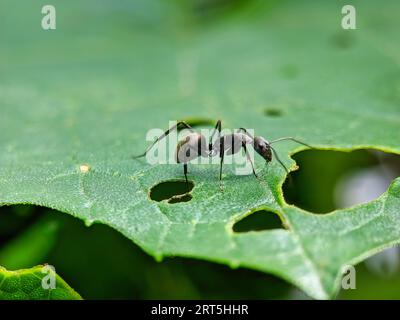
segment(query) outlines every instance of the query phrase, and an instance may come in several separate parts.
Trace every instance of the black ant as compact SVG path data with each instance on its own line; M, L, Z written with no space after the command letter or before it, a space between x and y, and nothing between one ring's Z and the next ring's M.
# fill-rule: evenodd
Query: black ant
M274 155L277 160L289 175L289 171L280 159L276 151L271 144L286 140L290 140L308 147L312 148L311 146L292 137L284 137L269 142L264 138L260 136L253 137L246 129L242 128L233 133L221 136L221 120L218 120L210 138L207 149L206 138L201 134L194 131L192 127L183 121L180 121L166 131L151 144L144 153L133 158L139 158L145 156L150 149L159 141L167 136L173 130L180 126L187 128L190 132L185 138L178 142L175 157L176 162L183 164L185 180L188 184L187 174L188 162L200 156L205 157L212 157L218 154L220 158L220 168L219 179L222 183L222 168L224 159L224 155L232 155L238 153L243 147L247 158L251 165L254 176L258 178L252 161L247 149L248 144L252 145L255 151L266 160L266 163L271 162ZM212 143L214 136L217 131L219 133L216 141Z

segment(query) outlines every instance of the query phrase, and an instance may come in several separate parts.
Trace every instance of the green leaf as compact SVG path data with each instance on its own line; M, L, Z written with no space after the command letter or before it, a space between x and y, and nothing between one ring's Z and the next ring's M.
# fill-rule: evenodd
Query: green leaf
M0 267L0 300L26 300L30 299L35 300L72 300L81 299L80 295L73 290L68 284L51 270L44 273L42 271L44 266L37 266L29 269L23 269L16 271L9 271L2 267ZM51 272L56 278L55 289L44 289L42 285L42 280L44 276L50 275Z
M52 1L57 10L57 30L45 31L40 28L41 1L21 2L24 10L8 10L16 1L2 1L2 22L0 58L0 99L2 114L0 118L0 205L29 203L53 208L84 220L87 224L104 223L116 229L156 258L175 255L205 259L237 267L241 266L275 274L298 286L314 298L331 298L338 290L343 266L363 259L400 241L399 217L400 179L396 179L382 197L367 204L325 215L315 215L286 204L280 188L286 176L284 170L274 161L267 166L258 157L255 163L261 182L250 176L235 176L232 165L224 167L225 192L219 192L218 165L189 165L189 176L194 184L191 201L178 203L156 202L147 197L150 188L163 181L181 179L183 174L181 165L148 165L144 160L132 161L131 156L142 152L149 143L144 140L150 128L166 128L170 119L223 120L223 126L229 128L248 127L271 140L283 136L293 136L321 149L344 150L371 148L400 154L400 94L398 1L355 1L357 12L357 30L342 30L340 26L344 2L286 1L277 2L253 1L241 8L202 11L190 1L184 8L181 2L153 1L121 1L116 4L110 0L99 4L95 1L80 3ZM231 225L258 209L264 209L280 215L289 229L241 233L233 233ZM286 166L295 169L295 164L290 155L305 148L289 142L275 146ZM79 170L83 164L90 170Z

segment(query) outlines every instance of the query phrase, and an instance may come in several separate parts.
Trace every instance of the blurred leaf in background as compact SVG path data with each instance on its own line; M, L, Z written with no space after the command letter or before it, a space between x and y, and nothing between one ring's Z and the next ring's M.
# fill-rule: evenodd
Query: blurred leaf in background
M24 268L28 268L34 265L41 263L53 247L57 237L57 233L59 226L58 222L46 216L46 217L39 219L26 230L25 230L10 241L6 242L0 249L0 265L12 270L15 270Z

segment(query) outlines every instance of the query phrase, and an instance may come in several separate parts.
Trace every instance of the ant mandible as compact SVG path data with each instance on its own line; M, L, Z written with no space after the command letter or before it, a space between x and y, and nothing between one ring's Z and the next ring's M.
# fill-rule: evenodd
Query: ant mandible
M288 174L289 171L280 159L276 151L271 144L286 140L290 140L308 147L313 149L313 147L292 137L284 137L272 141L268 141L264 138L260 136L253 136L244 128L239 128L236 132L221 136L221 120L218 120L216 125L212 133L207 147L206 138L201 134L194 131L192 127L183 121L179 121L173 126L167 130L150 145L144 153L133 157L138 158L145 156L150 149L159 141L166 137L170 132L180 126L187 128L190 132L185 138L178 142L175 157L176 163L183 163L184 174L186 183L188 183L187 174L188 170L188 162L199 157L212 157L218 154L220 158L220 166L219 179L222 184L222 168L225 154L230 155L237 154L243 147L247 158L251 165L254 176L258 178L254 168L254 165L247 149L247 145L251 145L260 156L265 159L267 163L272 161L273 154ZM215 143L212 143L215 133L219 133Z

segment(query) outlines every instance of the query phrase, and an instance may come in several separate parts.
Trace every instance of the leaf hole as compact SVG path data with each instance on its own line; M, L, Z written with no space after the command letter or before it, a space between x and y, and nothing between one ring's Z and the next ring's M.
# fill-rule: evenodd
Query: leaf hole
M264 115L268 117L278 117L282 116L283 113L282 110L281 110L277 108L266 108L264 111Z
M331 42L336 48L344 50L350 49L355 43L355 38L353 34L352 36L352 33L347 31L341 30L341 31L335 34L331 37Z
M212 120L204 118L186 118L188 119L183 119L179 121L183 121L189 125L193 128L208 127L215 126L217 120ZM182 125L181 125L176 129L179 131L180 131L186 128Z
M159 202L166 200L168 200L167 202L171 204L182 202L187 202L192 199L192 195L189 194L194 187L194 183L190 181L187 182L183 180L171 180L169 181L165 181L157 184L150 189L149 197L153 200Z
M278 214L264 210L260 210L252 213L234 224L233 229L234 232L240 233L252 231L258 231L278 229L284 229L283 224L281 219Z
M293 158L299 166L298 170L291 173L291 179L287 179L283 186L283 192L286 202L297 206L313 213L327 213L337 209L344 209L355 205L372 201L386 191L393 180L400 175L400 156L370 149L360 149L351 152L319 150L306 150L295 154Z
M199 19L207 21L211 18L216 18L227 13L232 12L242 11L254 1L244 0L192 0L188 3L191 3L194 15Z

